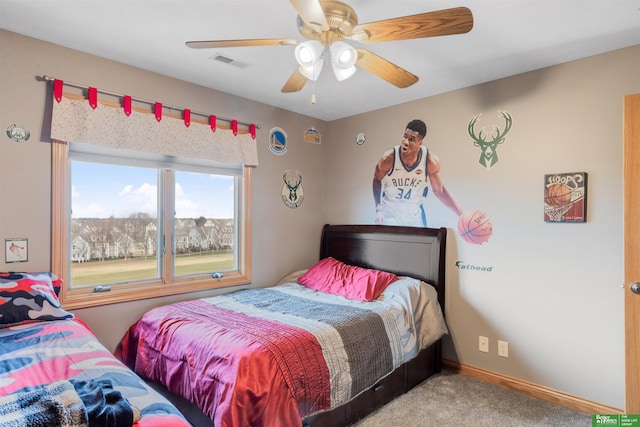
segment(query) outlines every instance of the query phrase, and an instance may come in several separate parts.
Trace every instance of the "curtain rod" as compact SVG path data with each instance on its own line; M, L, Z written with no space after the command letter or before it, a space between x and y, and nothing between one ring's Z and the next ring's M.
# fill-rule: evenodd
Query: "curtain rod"
M81 89L88 89L89 86L77 84L71 82L63 81L64 85L75 87ZM103 90L99 89L95 89L100 93L112 96L119 97L124 97L125 95ZM151 101L135 97L131 97L132 100L143 103L151 105L155 105L155 101ZM37 79L42 80L48 82L52 82L57 79L49 76L45 75ZM163 104L163 108L171 109L173 110L184 111L184 108L168 105ZM191 111L192 116L193 114L208 118L210 117L210 114L194 111ZM231 124L232 120L225 118L216 116L216 120L221 120ZM252 123L238 121L238 124L249 127ZM261 128L261 124L255 124L256 128L259 129Z

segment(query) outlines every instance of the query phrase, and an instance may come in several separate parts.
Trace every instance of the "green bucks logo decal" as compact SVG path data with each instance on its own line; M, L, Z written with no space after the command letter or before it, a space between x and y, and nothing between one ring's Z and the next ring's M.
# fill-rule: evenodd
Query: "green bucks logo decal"
M502 111L498 111L499 115L505 120L505 126L502 131L498 126L494 126L494 130L489 134L484 127L479 130L476 135L475 124L480 121L481 114L476 115L468 124L468 132L473 141L475 146L480 148L481 152L479 163L486 168L489 169L498 162L497 146L505 142L505 137L510 130L512 125L512 118L509 113Z

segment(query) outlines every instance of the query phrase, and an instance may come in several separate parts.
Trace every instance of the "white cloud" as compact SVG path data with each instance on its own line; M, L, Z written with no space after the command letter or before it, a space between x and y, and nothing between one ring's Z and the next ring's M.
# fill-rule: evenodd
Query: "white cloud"
M177 218L197 218L200 216L198 204L188 199L179 199L176 197L175 205L176 215Z
M175 184L175 192L176 198L184 196L184 190L182 186L177 182Z
M181 218L196 218L200 216L199 211L199 205L195 202L186 197L185 192L183 188L180 184L176 182L175 187L175 205L176 217Z
M122 197L130 193L133 188L133 186L131 185L126 185L122 191L117 194L121 197Z
M98 203L92 203L85 207L79 206L81 207L74 207L72 215L75 218L98 218L105 217L105 211L103 207Z
M151 215L156 215L157 211L157 186L148 183L144 183L139 187L134 190L132 185L127 185L119 194L124 207L122 208L126 211L116 214L119 216L126 216L129 214L139 212L147 213Z

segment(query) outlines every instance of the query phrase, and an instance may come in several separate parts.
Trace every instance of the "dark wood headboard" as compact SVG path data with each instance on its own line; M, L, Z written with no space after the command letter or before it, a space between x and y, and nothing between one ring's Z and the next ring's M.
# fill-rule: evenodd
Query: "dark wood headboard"
M326 224L323 228L320 253L320 260L330 256L347 264L382 270L405 276L410 276L424 281L434 286L438 292L438 299L443 311L445 306L445 266L446 244L446 228L433 229L429 228L376 225L336 225Z

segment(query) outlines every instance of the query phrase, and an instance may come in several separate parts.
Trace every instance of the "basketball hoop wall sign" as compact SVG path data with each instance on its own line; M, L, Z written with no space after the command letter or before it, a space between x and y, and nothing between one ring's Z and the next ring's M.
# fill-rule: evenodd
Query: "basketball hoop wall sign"
M544 200L544 218L545 222L586 222L587 179L587 172L576 172L574 173L569 173L549 174L545 175Z

